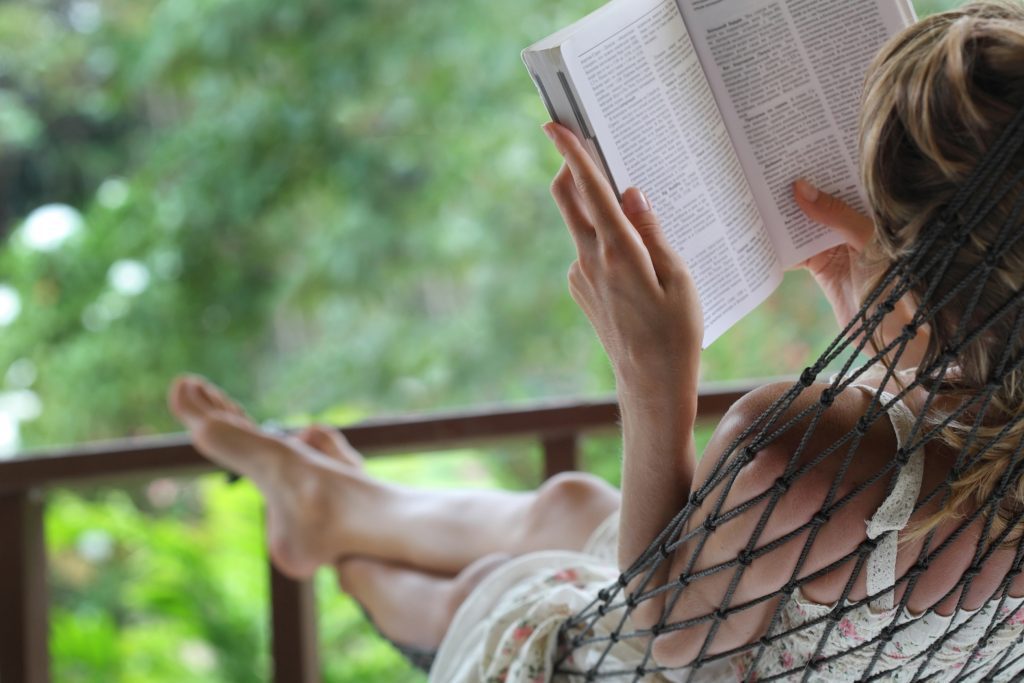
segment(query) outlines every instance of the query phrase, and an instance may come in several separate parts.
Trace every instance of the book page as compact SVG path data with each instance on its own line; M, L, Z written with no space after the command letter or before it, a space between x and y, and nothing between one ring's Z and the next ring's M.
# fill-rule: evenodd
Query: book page
M791 182L802 176L862 211L866 203L859 185L857 134L861 92L867 66L888 38L906 26L914 15L904 0L678 0L760 210L785 268L840 242L835 233L806 219L792 198Z
M609 14L570 39L561 49L570 79L595 140L600 141L599 157L619 191L634 185L647 193L672 246L682 254L695 280L705 313L705 347L766 298L781 283L782 269L752 195L674 0L633 0L626 6L629 14Z

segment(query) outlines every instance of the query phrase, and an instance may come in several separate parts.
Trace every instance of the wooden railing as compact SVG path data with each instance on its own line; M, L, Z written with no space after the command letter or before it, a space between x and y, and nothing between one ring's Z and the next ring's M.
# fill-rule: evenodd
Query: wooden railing
M0 463L0 680L4 683L44 683L49 681L47 564L43 525L46 489L89 484L113 485L140 477L209 472L218 469L200 456L181 435L85 445L64 451L40 453ZM577 468L579 436L617 428L618 410L615 401L606 401L549 403L530 406L371 421L343 428L353 446L371 455L393 452L429 452L457 445L478 445L510 439L536 439L543 448L545 478ZM293 582L270 567L273 679L279 683L308 683L319 680L315 608L311 582ZM750 387L736 386L702 389L697 414L704 419L718 418Z

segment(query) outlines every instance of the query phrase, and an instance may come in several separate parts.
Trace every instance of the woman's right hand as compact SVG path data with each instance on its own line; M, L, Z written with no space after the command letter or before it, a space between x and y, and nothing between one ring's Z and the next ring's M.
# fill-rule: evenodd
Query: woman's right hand
M669 244L659 222L645 196L635 188L624 191L621 204L609 182L573 132L553 122L543 128L567 162L552 184L552 192L575 243L578 257L569 272L570 293L591 322L612 363L620 400L630 397L646 402L667 397L695 410L703 325L701 306L693 280L681 256Z

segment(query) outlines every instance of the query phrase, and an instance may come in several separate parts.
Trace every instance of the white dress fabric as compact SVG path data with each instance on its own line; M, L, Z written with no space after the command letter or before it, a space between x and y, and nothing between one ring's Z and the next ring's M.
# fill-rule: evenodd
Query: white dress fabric
M567 619L593 603L599 591L617 580L616 558L618 515L607 520L592 536L583 552L548 551L519 556L497 569L476 588L458 610L431 670L431 683L537 683L583 679L555 674L559 629ZM1013 681L1024 675L1024 598L993 599L977 611L962 610L951 616L898 614L890 591L871 604L854 609L835 624L821 657L854 650L840 659L824 663L805 680L803 671L785 676L781 674L812 659L828 621L798 631L767 646L756 664L759 677L780 676L772 680L836 683L859 680L879 646L856 647L876 638L891 624L911 624L891 635L872 671L884 681L949 681L967 671L960 681ZM924 451L915 452L900 472L891 492L867 523L867 537L880 540L867 562L867 594L875 595L895 585L897 534L908 522L920 492L924 465ZM601 672L630 672L601 681L631 681L644 656L639 644L623 639L604 655L605 643L576 649L565 666L585 672L600 659ZM649 674L643 680L700 683L731 683L745 680L753 659L753 652L691 670ZM798 589L784 607L776 632L788 631L829 614L835 606L811 602ZM887 410L900 446L907 441L916 418L904 404L897 402ZM634 630L617 610L597 620L589 637L598 637ZM930 659L924 671L919 673L920 662L909 661L951 630L956 633ZM999 625L981 650L974 649L992 624ZM995 677L986 674L997 661L1007 668ZM880 390L883 406L894 397ZM870 385L855 384L869 391L878 391Z

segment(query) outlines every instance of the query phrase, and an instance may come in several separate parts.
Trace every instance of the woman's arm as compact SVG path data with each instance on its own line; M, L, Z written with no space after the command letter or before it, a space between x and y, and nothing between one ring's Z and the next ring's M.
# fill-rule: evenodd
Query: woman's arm
M619 559L621 569L628 567L686 503L695 467L695 447L692 433L696 410L700 346L703 335L703 317L693 281L683 261L668 244L646 199L637 189L626 190L621 206L609 184L571 131L551 123L545 129L567 162L551 187L579 254L569 273L570 292L590 320L611 360L622 414L624 443Z

